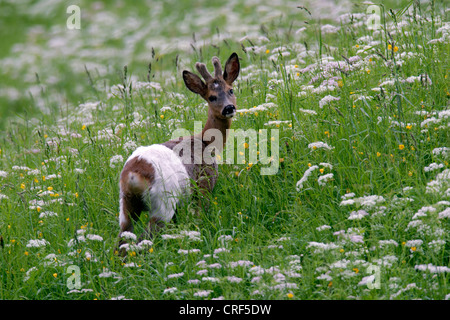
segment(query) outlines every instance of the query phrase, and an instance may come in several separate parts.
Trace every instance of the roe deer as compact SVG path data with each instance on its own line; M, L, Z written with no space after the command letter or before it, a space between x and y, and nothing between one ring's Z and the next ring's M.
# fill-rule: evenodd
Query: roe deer
M195 74L188 71L183 71L183 79L186 86L189 90L201 96L208 104L208 117L205 125L201 133L187 137L182 137L162 143L137 148L127 160L120 175L120 213L119 218L120 228L119 239L125 231L133 232L132 219L136 220L140 215L142 211L149 211L149 222L145 233L141 237L147 236L151 237L174 216L177 204L181 201L181 197L189 194L193 183L198 187L199 197L213 190L218 176L218 167L213 156L208 159L203 158L204 151L213 145L219 151L223 150L226 141L227 131L231 125L231 119L236 113L236 98L233 92L232 85L239 75L240 65L238 55L234 52L227 61L223 71L218 57L211 58L215 69L213 77L208 71L205 64L197 62L195 66L205 81ZM221 135L220 139L211 138L207 130L217 131ZM126 243L122 237L118 245ZM197 157L200 153L201 157L199 162Z

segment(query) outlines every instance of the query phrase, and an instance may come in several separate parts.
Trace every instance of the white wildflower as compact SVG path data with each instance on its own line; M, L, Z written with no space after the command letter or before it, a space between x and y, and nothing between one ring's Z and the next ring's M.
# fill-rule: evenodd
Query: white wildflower
M405 246L410 247L418 247L422 245L423 243L423 241L419 239L420 240L410 240L405 243Z
M444 164L431 163L431 164L425 167L424 166L424 171L427 172L433 171L444 167Z
M202 281L209 282L218 282L220 281L219 278L213 277L204 277L203 276Z
M183 276L184 276L184 272L180 272L182 273L170 274L166 277L168 278L166 279L179 278Z
M41 212L39 216L39 218L42 218L40 219L48 217L58 216L57 213L49 211L43 211L45 212Z
M232 283L238 283L242 281L244 279L234 276L230 276L226 277L227 280Z
M123 231L120 235L121 238L127 239L135 241L137 240L137 236L133 233L128 231Z
M205 297L209 296L210 293L214 291L211 290L201 290L203 291L198 291L194 293L194 296L197 297Z
M359 210L357 211L352 211L349 217L347 218L350 220L359 220L368 215L368 213L364 210Z
M214 254L225 252L230 252L230 250L225 248L219 248L214 250Z
M178 251L179 254L187 254L194 253L198 253L201 251L198 249L192 249L188 250L180 249Z
M305 172L302 178L297 182L296 187L297 191L300 191L303 187L303 183L305 183L313 171L319 168L317 165L316 165L309 167Z
M93 241L103 241L103 238L101 236L93 234L90 234L86 235L86 238Z
M335 148L330 146L326 143L322 142L318 141L319 142L316 142L308 144L308 148L315 150L321 148L325 148L323 149L331 150Z
M323 225L321 226L316 228L316 230L321 231L329 229L330 229L332 228L328 225Z
M7 199L5 200L9 199L9 197L5 195L0 193L0 200L5 199Z
M163 294L168 294L175 293L178 289L175 287L170 287L172 288L168 288L163 291Z
M110 158L110 166L111 168L115 168L117 164L123 163L124 160L123 159L122 155L116 155Z
M417 265L414 267L416 270L423 271L428 271L431 273L448 273L450 272L450 268L446 266L435 266L430 263L431 264L425 265L426 264L421 265Z
M36 239L34 240L29 240L26 246L27 247L40 247L45 246L49 244L49 242L44 239L40 240L41 239Z
M332 101L337 101L341 99L339 97L335 97L330 95L327 95L319 101L319 107L322 108L326 105L330 103Z
M331 173L323 175L318 178L318 184L321 186L327 185L325 184L332 179L334 175L332 174L334 173Z
M231 268L235 268L239 266L243 266L246 267L254 265L252 261L244 260L240 260L235 262L234 261L229 263L229 265Z
M382 248L388 245L392 245L396 247L398 247L398 243L394 240L379 240L379 247Z
M450 218L450 207L447 208L439 213L438 216L439 219Z

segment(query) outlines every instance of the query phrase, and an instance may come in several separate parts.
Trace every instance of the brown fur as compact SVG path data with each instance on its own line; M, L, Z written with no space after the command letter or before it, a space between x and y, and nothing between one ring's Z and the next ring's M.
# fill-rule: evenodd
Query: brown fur
M142 211L148 210L148 207L142 197L143 192L142 188L136 189L134 183L130 183L130 175L136 179L143 179L143 183L150 189L152 182L153 184L155 171L152 165L147 162L136 157L127 162L122 171L120 178L120 184L122 193L121 195L124 215L126 215L125 225L121 226L121 231L132 231L132 225L130 217L135 220L139 217Z

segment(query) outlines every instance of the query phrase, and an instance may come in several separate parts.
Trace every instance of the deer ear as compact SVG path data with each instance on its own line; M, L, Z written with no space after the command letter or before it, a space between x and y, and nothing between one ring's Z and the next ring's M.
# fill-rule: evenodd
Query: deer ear
M230 85L235 81L239 74L240 69L240 65L238 56L236 53L232 53L225 65L223 76L224 80Z
M183 79L187 88L193 92L202 96L206 95L207 88L206 84L197 75L185 70L184 72L183 70Z

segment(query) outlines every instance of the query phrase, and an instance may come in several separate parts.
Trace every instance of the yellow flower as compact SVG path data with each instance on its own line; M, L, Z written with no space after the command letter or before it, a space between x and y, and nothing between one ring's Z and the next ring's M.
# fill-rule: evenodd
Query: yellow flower
M248 143L244 143L244 147L246 150L249 146L249 144Z
M57 273L55 273L54 272L53 277L57 278Z
M287 296L289 299L292 299L294 295L292 293L288 293Z
M388 46L388 50L391 50L392 49L392 45L390 43Z
M160 116L161 119L164 119L164 115L162 113Z
M392 51L397 52L398 51L398 47L396 46L394 46L394 50Z
M79 195L76 191L75 196L77 199L79 196Z
M411 130L412 129L412 125L408 125L407 124L406 129Z
M270 50L268 48L265 52L266 54L270 53Z
M324 171L324 169L322 167L319 171L321 172L319 173L323 173Z
M52 191L53 190L53 186L52 188L51 186L47 188L48 191Z
M21 187L20 185L21 189L25 189L25 184L23 183L21 183Z
M352 269L355 273L359 273L359 269L358 268L354 268Z
M411 251L415 252L417 249L416 247L411 247Z
M377 152L377 157L380 157L381 155L381 153L379 152Z
M152 248L150 248L149 251L149 253L153 253L154 249Z
M27 257L29 254L26 250L24 253Z
M344 84L342 80L340 80L337 82L339 87L342 88Z
M400 144L399 147L400 150L402 150L406 147L402 144Z
M81 128L81 130L85 130L86 129L86 125L83 125Z

